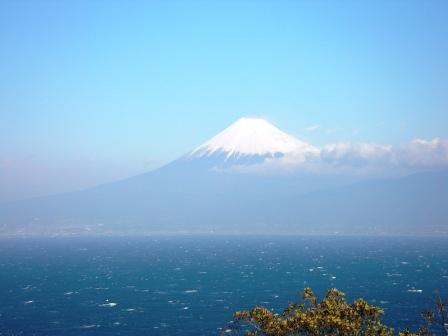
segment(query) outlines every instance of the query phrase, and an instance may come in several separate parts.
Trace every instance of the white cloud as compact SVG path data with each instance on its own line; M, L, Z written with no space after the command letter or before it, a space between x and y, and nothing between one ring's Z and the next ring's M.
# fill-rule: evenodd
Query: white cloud
M299 171L305 171L325 174L342 173L363 175L374 174L386 175L391 174L399 174L433 168L448 167L448 139L435 138L431 140L415 139L404 145L394 146L386 144L364 143L338 143L326 145L314 153L292 153L279 158L268 159L261 164L243 167L245 171L276 173L293 173Z
M416 139L398 149L397 152L397 160L412 167L432 167L448 165L448 139L435 138L431 140Z
M319 125L311 125L313 126L306 127L305 130L309 132L313 132L316 131L322 127Z
M415 139L404 145L396 146L381 144L374 144L362 143L358 144L344 143L326 145L322 148L320 153L321 159L325 162L337 165L360 166L381 166L385 168L434 168L442 166L448 166L448 139L435 138L431 140Z
M359 166L367 164L383 164L391 161L393 154L392 146L388 145L363 143L358 144L344 143L325 145L321 150L320 155L321 159L325 162L340 165Z

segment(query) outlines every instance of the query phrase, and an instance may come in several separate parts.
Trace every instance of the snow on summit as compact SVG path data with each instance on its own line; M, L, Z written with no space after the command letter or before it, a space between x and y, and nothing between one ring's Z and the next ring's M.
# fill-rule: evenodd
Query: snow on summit
M262 156L273 157L279 154L287 154L297 152L304 154L315 154L318 150L314 147L282 131L264 119L258 118L241 118L232 124L227 128L191 152L190 156L202 157L203 156L209 156L215 154L225 154L227 158L233 157L250 156Z

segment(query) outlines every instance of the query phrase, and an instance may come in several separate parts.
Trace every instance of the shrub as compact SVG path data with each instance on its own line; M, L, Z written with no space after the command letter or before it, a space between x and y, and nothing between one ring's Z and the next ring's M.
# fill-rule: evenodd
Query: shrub
M327 291L325 297L319 302L311 288L305 288L302 294L302 301L298 303L289 303L286 309L280 314L276 314L266 308L258 306L248 310L235 312L234 317L236 322L232 327L225 330L226 333L234 332L239 334L242 328L246 336L292 336L296 335L305 336L392 336L394 330L381 322L382 309L369 304L363 299L358 299L349 304L346 300L344 293L334 288ZM435 326L446 335L448 335L447 312L446 305L439 298L436 302L436 309L432 311L427 311L422 314L427 324L414 333L407 330L397 334L400 336L423 336L432 335L431 328Z

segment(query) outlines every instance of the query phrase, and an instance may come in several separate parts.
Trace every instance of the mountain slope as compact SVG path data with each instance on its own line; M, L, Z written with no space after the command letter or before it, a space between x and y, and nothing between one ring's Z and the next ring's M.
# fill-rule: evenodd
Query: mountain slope
M300 189L309 177L273 177L266 179L258 176L244 177L237 175L213 173L209 175L187 175L182 178L163 174L160 172L81 192L7 204L0 206L0 233L66 233L70 232L151 233L199 232L240 233L309 233L378 234L385 233L402 234L448 232L448 171L415 174L402 179L362 182L347 186L322 189L312 192Z
M5 234L134 233L299 233L312 233L377 234L448 233L448 171L436 171L411 175L400 179L378 180L355 183L357 178L351 176L321 175L303 172L298 175L278 175L239 173L227 168L235 166L249 166L292 153L307 158L316 155L316 148L279 130L267 122L256 119L241 119L219 134L190 153L155 171L117 182L78 192L0 204L0 234Z
M415 173L399 179L378 180L361 182L347 186L314 192L306 195L299 195L285 198L276 202L270 207L270 211L267 217L272 223L275 218L286 227L293 228L299 226L311 233L377 234L448 234L448 170Z

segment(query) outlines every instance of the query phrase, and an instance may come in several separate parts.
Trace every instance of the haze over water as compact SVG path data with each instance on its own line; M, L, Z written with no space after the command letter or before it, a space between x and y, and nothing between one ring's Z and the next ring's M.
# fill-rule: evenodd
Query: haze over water
M361 297L385 309L385 322L396 328L417 327L420 323L420 310L431 305L431 298L435 290L446 296L448 292L448 240L444 238L382 237L285 237L189 236L156 237L48 238L2 239L0 246L0 317L0 334L33 335L215 335L230 322L234 311L260 304L279 311L291 300L297 300L297 292L307 286L312 287L321 298L327 288L336 287L346 292L349 300Z

